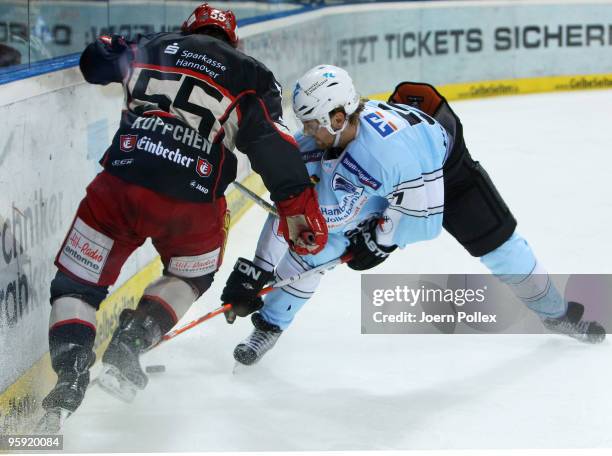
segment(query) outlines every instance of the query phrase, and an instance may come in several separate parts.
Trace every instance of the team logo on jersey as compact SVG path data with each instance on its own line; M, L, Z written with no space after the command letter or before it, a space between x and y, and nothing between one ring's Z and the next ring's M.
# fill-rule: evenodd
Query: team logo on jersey
M129 134L127 135L120 135L120 150L123 152L127 153L132 152L135 148L137 143L138 137L138 135L133 135Z
M334 229L345 225L355 218L360 212L367 201L367 196L364 192L364 187L360 187L352 183L339 174L335 174L331 184L333 190L339 192L335 194L337 200L337 204L327 205L321 204L321 211L326 220L329 229Z
M178 52L180 48L178 45L178 43L172 43L165 48L164 53L167 54L174 55Z
M341 163L350 173L354 174L358 178L360 182L376 190L381 186L381 182L380 182L372 176L359 165L352 157L349 153L346 153Z
M199 176L204 177L209 177L212 172L213 167L209 161L200 157L198 157L198 159L196 167L196 171Z
M386 138L400 130L391 120L385 118L381 112L375 111L367 114L363 118L367 123L371 125L378 134L384 138Z
M332 190L338 190L343 191L349 193L354 193L358 191L358 187L339 174L335 174L332 181Z

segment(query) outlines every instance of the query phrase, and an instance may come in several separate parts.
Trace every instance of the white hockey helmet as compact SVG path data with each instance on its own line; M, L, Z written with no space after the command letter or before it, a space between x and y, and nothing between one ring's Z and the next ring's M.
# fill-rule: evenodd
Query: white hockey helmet
M340 134L348 123L348 119L340 130L335 132L332 128L329 113L335 109L342 108L348 117L358 109L360 98L356 91L351 78L344 69L331 65L319 65L306 72L296 83L293 93L293 110L298 119L303 122L316 120L338 139Z

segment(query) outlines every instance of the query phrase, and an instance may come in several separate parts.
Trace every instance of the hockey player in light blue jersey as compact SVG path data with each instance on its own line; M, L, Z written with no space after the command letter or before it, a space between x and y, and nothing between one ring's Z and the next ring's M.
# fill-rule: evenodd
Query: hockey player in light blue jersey
M483 168L472 159L465 145L461 123L446 101L433 87L426 84L402 83L396 89L389 102L360 100L348 73L338 67L323 65L313 68L297 81L293 95L293 109L305 128L296 137L306 166L315 183L321 209L328 225L329 237L327 245L319 254L299 257L288 250L272 216L266 222L259 239L254 262L240 258L222 294L223 302L232 302L240 316L242 307L250 309L263 305L260 311L252 315L254 332L234 350L234 356L238 362L249 365L260 359L273 345L317 288L321 275L317 274L270 293L263 301L255 295L274 274L281 280L339 257L348 251L354 255L348 266L357 270L369 269L383 262L396 248L437 237L444 228L501 280L532 310L537 313L550 330L569 335L585 342L601 342L605 337L605 329L597 323L582 320L583 305L565 302L525 240L515 231L516 221ZM259 272L258 281L244 271ZM244 268L245 263L255 269Z

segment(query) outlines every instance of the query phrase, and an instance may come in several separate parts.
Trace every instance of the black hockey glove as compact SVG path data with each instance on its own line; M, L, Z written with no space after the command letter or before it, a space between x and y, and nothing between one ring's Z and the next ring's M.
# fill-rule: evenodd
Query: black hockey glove
M97 38L99 43L100 43L107 53L111 53L120 54L128 48L128 44L126 40L123 36L117 35L103 35Z
M378 225L378 219L372 218L360 223L356 229L347 233L350 243L347 250L353 254L353 258L346 264L352 269L357 270L365 270L370 269L380 264L387 259L390 253L395 250L398 246L382 246L376 242L376 229Z
M243 258L238 258L233 270L228 279L221 295L221 300L225 303L232 304L232 310L225 313L226 320L230 324L234 322L237 316L244 317L260 309L263 305L263 300L257 295L274 276L272 272L269 272L257 266L250 261Z
M129 48L129 44L122 36L116 35L102 35L95 42L88 45L82 54L79 63L81 71L85 79L90 83L104 85L113 82L121 83L124 76L128 73L130 64L134 57L133 52L126 52Z

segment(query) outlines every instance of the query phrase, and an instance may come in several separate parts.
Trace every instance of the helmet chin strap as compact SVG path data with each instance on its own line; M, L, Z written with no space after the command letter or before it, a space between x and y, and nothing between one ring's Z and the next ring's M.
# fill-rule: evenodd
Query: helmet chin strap
M334 129L330 126L332 125L326 127L327 131L334 136L334 141L332 145L333 149L334 148L338 147L341 137L342 132L345 130L349 123L347 118L345 118L345 120L342 126L339 130L332 130Z

